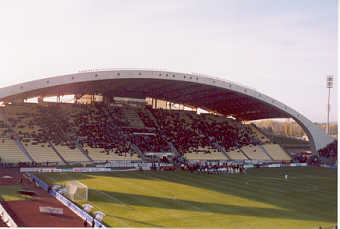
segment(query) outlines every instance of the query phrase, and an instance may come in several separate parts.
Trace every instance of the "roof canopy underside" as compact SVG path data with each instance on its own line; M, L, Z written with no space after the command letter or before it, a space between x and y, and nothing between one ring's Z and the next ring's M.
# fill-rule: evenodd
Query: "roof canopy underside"
M250 96L220 87L199 83L183 81L178 81L162 79L129 78L127 79L115 79L91 81L67 84L44 88L27 92L4 98L5 101L10 101L16 98L27 98L39 96L47 97L51 96L73 94L89 94L96 93L111 97L115 96L122 97L142 98L149 97L166 100L177 103L190 105L217 112L226 115L232 115L243 120L254 120L270 118L287 118L291 116L269 104Z

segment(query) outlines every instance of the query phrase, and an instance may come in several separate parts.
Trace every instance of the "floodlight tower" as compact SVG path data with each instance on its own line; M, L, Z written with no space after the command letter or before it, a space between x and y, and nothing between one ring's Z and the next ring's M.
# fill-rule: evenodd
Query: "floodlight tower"
M330 91L332 87L333 89L333 77L334 79L333 75L328 75L327 78L327 87L329 91L328 96L328 104L327 119L326 133L329 135L330 133L329 125L329 121L330 105Z

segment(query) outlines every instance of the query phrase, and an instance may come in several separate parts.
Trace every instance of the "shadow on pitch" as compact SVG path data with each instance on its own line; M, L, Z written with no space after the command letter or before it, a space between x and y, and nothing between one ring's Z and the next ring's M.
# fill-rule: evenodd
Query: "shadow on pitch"
M158 197L124 193L116 192L100 191L104 194L100 197L96 196L95 195L96 201L105 202L105 203L110 202L114 204L125 206L137 206L154 208L171 209L176 210L200 212L211 213L223 214L228 215L251 216L256 217L277 218L284 219L307 220L312 220L325 221L325 219L320 217L314 216L302 216L299 212L292 209L288 210L269 208L254 207L231 205L212 203L192 201L187 200ZM89 201L91 201L91 192L98 192L96 190L89 189Z
M330 205L326 210L322 198L310 196L309 192L301 193L294 193L294 191L282 192L275 192L274 187L280 191L286 189L285 184L280 181L280 170L270 169L270 176L266 170L249 170L249 175L236 175L232 176L226 175L222 176L201 174L185 172L161 172L147 171L125 172L74 174L55 176L52 178L60 182L77 179L88 179L102 176L107 177L129 179L154 180L181 184L200 188L204 193L204 189L222 193L277 206L285 210L269 208L245 207L234 205L229 205L172 199L170 198L162 198L133 194L129 194L114 192L108 192L102 191L104 195L99 201L105 202L110 201L117 204L128 206L130 205L160 208L217 213L234 215L253 216L290 219L329 221L334 221L336 218L336 205ZM271 180L275 184L271 185L264 184L260 177L273 177L277 180ZM295 185L300 189L306 186L302 184L294 184L290 181L289 185ZM249 179L249 185L244 185ZM329 214L329 212L335 212L334 214ZM107 197L112 195L112 199ZM90 191L89 196L92 196ZM329 209L335 209L334 211Z
M131 223L139 224L150 227L156 227L158 228L163 227L161 225L153 224L147 222L141 221L136 220L134 219L118 216L116 216L108 214L109 215L105 215L108 217L112 217L112 218L121 220L130 222Z

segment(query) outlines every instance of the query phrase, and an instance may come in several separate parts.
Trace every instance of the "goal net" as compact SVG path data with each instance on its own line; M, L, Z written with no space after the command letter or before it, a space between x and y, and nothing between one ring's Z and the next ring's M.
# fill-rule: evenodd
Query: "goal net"
M72 201L87 201L88 199L88 187L80 182L76 180L74 180L66 183L66 187L67 195Z

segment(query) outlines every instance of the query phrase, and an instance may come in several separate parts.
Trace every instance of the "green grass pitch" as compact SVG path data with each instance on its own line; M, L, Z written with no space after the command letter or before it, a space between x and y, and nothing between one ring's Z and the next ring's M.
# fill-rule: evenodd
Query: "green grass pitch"
M256 229L277 228L300 228L333 228L337 221L337 169L331 169L306 167L304 168L272 168L248 169L248 175L213 175L185 172L187 171L167 172L144 171L128 172L96 173L86 173L38 174L40 178L50 184L63 184L69 180L78 180L87 185L89 189L87 202L94 206L93 211L98 210L105 212L104 223L111 227L154 227L199 228L252 228ZM283 170L288 174L288 180L283 180Z
M21 186L16 185L13 185L9 186L0 186L0 201L7 201L22 200L29 199L32 197L25 195L23 195L19 193L19 190L22 190Z

